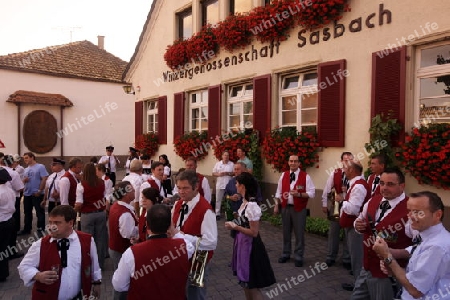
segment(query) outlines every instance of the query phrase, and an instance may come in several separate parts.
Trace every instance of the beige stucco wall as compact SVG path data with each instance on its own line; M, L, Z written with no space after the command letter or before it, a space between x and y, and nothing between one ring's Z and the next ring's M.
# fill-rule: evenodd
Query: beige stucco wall
M418 31L420 35L424 35L422 29L429 23L435 23L434 30L426 31L426 35L408 46L408 53L412 59L407 62L409 75L407 82L407 128L410 128L415 120L413 101L414 82L413 77L414 45L450 30L450 20L447 13L450 9L450 1L446 0L427 1L389 0L350 0L351 12L345 13L339 23L345 25L346 30L343 36L312 45L308 42L304 47L299 48L297 34L301 28L290 31L290 38L279 45L279 53L270 58L260 58L256 61L248 62L196 75L191 79L184 79L163 83L157 79L168 69L163 58L167 45L172 44L175 34L175 13L189 6L192 1L158 1L150 23L134 63L131 67L126 80L142 88L135 96L136 101L144 100L166 95L168 100L168 145L161 146L159 153L166 153L170 158L175 170L183 165L182 160L172 151L173 131L173 93L193 90L219 84L225 84L271 73L273 81L272 92L272 127L278 126L278 95L277 74L286 70L296 70L323 62L346 59L348 71L350 75L347 79L346 91L345 148L325 148L320 154L319 168L313 168L308 170L319 190L324 186L327 176L326 170L336 165L342 151L351 151L356 154L360 152L365 156L363 145L369 140L371 86L372 74L372 53L381 50ZM414 179L408 179L407 192L428 189L438 192L443 198L447 206L450 205L450 193L427 186L419 186ZM199 164L199 171L209 175L215 162L211 153L208 158ZM392 12L392 23L388 24L385 16L383 25L379 25L379 15L380 3L386 9ZM270 166L266 166L264 172L264 182L275 183L280 175L273 172ZM358 32L349 32L349 22L362 16L362 30ZM367 28L364 22L371 13L377 13L372 20L375 28ZM215 60L233 55L221 49ZM263 45L255 42L254 47L260 49ZM250 47L235 52L247 52ZM332 24L329 31L333 32ZM362 163L368 163L366 158Z
M18 90L24 90L44 93L61 94L73 102L74 106L64 109L63 116L63 125L67 134L63 136L63 147L64 156L83 156L104 155L106 146L113 143L116 154L127 154L128 148L134 141L134 105L133 98L123 92L121 84L94 82L85 80L64 78L5 70L0 70L0 80L2 84L0 91L0 117L1 121L0 132L0 139L5 143L6 147L0 151L6 153L18 153L18 116L16 104L6 102L9 96ZM61 126L60 107L41 105L21 104L21 125L23 130L23 122L26 116L34 110L46 110L55 117L59 130ZM38 156L61 156L61 139L57 138L57 143L52 151ZM22 133L20 134L21 144L20 149L21 155L28 150L23 141ZM72 124L69 129L68 123Z

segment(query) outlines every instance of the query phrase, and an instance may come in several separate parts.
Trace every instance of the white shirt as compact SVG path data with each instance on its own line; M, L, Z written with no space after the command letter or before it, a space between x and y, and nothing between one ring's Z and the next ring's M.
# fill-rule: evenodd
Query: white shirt
M65 170L64 169L59 172L55 172L50 175L47 179L45 187L46 190L48 195L47 198L50 202L56 202L54 201L59 199L54 199L51 194L55 191L59 193L59 180L60 182L62 176L65 174ZM51 187L53 180L54 182L52 189L50 192L50 185Z
M135 218L131 213L127 212L122 214L119 218L119 232L123 238L130 239L133 237L137 237L139 232L138 228L139 227L135 225ZM118 202L117 200L118 205L121 205L129 209L134 214L135 212L134 207L131 205L125 202L119 200Z
M15 199L16 201L15 192L6 184L0 184L0 222L3 222L9 220L12 216L15 211Z
M322 198L322 207L326 207L328 206L328 202L327 197L331 190L334 186L334 176L335 172L332 172L328 178L325 186L323 191ZM341 193L343 194L343 197L345 197L345 193Z
M169 177L171 170L169 166L164 166L164 167L163 175L167 175L165 176Z
M225 164L222 159L221 161L217 162L214 167L212 172L215 173L220 173L225 172L232 173L234 169L234 163L230 161L229 162ZM216 179L216 189L225 189L226 186L229 181L232 177L233 176L218 176Z
M357 176L350 180L349 179L350 190L349 188L350 195L348 201L343 201L341 212L341 215L343 211L349 215L359 216L361 207L363 205L365 198L367 194L367 191L364 185L360 184L353 186L356 181L360 179L364 180L364 177L360 176Z
M58 296L58 300L69 300L75 297L81 289L81 246L79 238L74 230L69 236L70 245L67 254L67 261L68 265L66 268L62 268L61 279L61 283ZM41 238L38 241L34 242L23 259L18 267L19 274L26 287L31 287L35 282L32 278L40 271L38 268L40 261ZM102 276L100 267L99 266L96 246L93 238L91 238L90 253L92 262L91 264L92 280L95 281L101 280ZM51 243L54 239L55 238L50 238Z
M20 165L18 165L12 170L15 170L19 175L22 180L24 179L25 173L25 168Z
M18 172L7 166L3 166L3 168L7 170L10 175L12 179L12 180L7 182L6 184L9 185L14 192L16 197L19 197L20 195L20 190L22 190L24 189L24 185L22 181Z
M130 160L128 157L125 164L126 175L127 174L131 173L130 172L130 167L131 161L138 159L135 156L134 158Z
M131 277L134 277L135 271L135 260L133 252L130 246L122 255L117 269L114 273L112 280L112 282L114 289L119 292L128 291ZM180 251L187 251L188 259L190 259L195 250L195 246L190 242L186 239L184 239L186 246L186 250L182 249L178 249L178 253L185 253ZM174 248L174 251L170 253L166 254L174 259L179 257L177 252ZM172 238L183 238L183 234L178 233Z
M133 201L134 202L138 202L140 198L141 185L143 184L143 179L141 175L134 172L131 172L130 174L124 177L122 181L129 181L133 187L135 191L135 197Z
M314 198L315 196L315 187L311 178L308 173L306 176L306 189L305 187L306 193L307 193L309 198ZM281 199L282 199L282 184L283 176L286 174L288 175L286 176L290 176L291 171L288 172L290 173L283 173L280 177L278 183L277 190L275 196L276 198ZM300 168L299 168L294 172L295 174L295 180L290 183L290 190L296 190L295 184L296 184L300 172ZM287 204L292 204L294 203L292 194L289 194Z
M202 188L204 192L204 197L210 204L211 202L211 196L212 198L211 189L209 183L206 177L203 177L203 179L201 185ZM175 185L172 192L173 195L178 194L178 190L176 185Z
M105 198L109 201L111 198L113 191L113 184L112 180L108 179L106 181L106 175L103 175L102 178L105 184Z
M108 162L109 160L110 168L110 172L116 172L117 168L117 164L121 163L120 162L119 159L115 156L114 155L108 156L106 155L101 157L98 163L100 164L104 164L106 169L107 167L108 169Z
M199 250L216 250L218 236L217 231L217 227L216 216L214 212L210 209L208 209L205 214L201 226L201 241L199 246ZM188 213L184 215L184 219L182 225L186 222L195 206L200 200L200 194L198 193L191 201L185 202L188 206ZM197 241L198 237L185 232L184 238L188 240L194 245ZM179 218L175 222L174 226L178 228L179 222ZM172 209L172 216L176 206L175 204Z
M60 193L60 199L61 205L69 205L69 197L70 183L69 178L65 177L62 177L59 182L58 185L58 186ZM75 174L73 171L69 170L68 172L72 175L76 182L78 182L78 180L75 176Z

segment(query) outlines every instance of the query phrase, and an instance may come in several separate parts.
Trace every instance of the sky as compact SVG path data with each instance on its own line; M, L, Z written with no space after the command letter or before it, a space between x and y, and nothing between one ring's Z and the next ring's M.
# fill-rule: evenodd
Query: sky
M87 40L97 45L97 35L105 35L105 50L124 60L129 61L134 52L151 6L152 0L44 0L0 0L0 55L21 52L78 41Z

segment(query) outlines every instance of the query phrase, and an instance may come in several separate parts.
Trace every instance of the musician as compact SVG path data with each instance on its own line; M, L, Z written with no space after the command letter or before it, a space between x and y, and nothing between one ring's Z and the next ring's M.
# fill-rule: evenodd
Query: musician
M211 203L211 189L208 181L206 177L200 173L196 172L197 167L197 161L195 157L189 157L185 162L185 170L191 170L195 171L197 175L199 184L198 191L201 196L205 198L208 202L209 203ZM179 192L178 191L176 184L173 190L173 195L177 194Z
M355 220L360 213L364 205L370 197L370 188L362 175L363 168L359 161L352 160L344 166L344 170L346 177L349 181L350 187L345 196L344 201L339 198L338 202L342 202L342 208L340 214L340 225L344 230L347 240L347 244L350 254L352 270L355 281L356 280L362 267L363 253L363 239L362 235L356 232L353 224ZM346 290L352 291L354 287L354 284L343 283L342 288Z
M65 161L54 157L51 165L51 169L53 173L49 176L46 182L45 188L44 199L41 203L42 208L43 206L44 208L48 199L48 214L56 205L60 205L59 186L59 182L62 177L66 172L64 169Z
M98 163L99 164L104 164L106 169L105 173L111 180L114 188L116 181L116 173L117 167L120 163L120 160L113 154L114 148L112 145L106 147L106 155L101 157Z
M65 172L65 173L61 178L59 184L60 197L61 205L69 205L74 207L76 199L76 191L77 183L80 182L80 174L83 168L83 163L81 159L74 157L69 162L69 170Z
M398 168L393 169L387 169L382 173L379 183L381 194L373 197L365 204L361 213L354 223L355 230L364 235L364 256L363 267L356 282L351 299L374 299L378 300L391 299L395 298L392 287L392 281L380 268L380 259L372 249L375 242L375 234L382 236L385 240L391 249L404 249L412 244L412 239L406 235L410 232L405 225L408 220L407 198L404 193L405 183L405 178L403 174ZM408 261L404 259L398 259L397 261L401 267L405 268Z
M334 265L339 252L340 238L340 232L341 228L339 224L339 215L336 219L332 216L333 212L328 210L328 196L332 191L333 187L337 198L334 204L337 205L336 201L340 200L342 201L345 197L345 193L349 187L349 182L345 175L343 168L349 161L353 160L353 156L351 152L342 152L340 162L343 167L335 169L330 175L323 190L322 199L322 211L327 215L330 222L328 234L328 250L326 260L327 267ZM350 259L350 255L347 246L346 240L344 238L342 260L344 268L350 270L351 266Z
M213 252L216 248L217 244L217 225L214 211L208 201L198 192L199 186L198 177L196 172L192 170L186 170L177 176L176 184L180 200L174 206L172 210L172 222L176 228L184 234L185 239L188 239L192 244L196 244L198 239L201 238L199 246L199 250L208 250L208 261L212 258ZM188 286L187 299L191 300L198 299L206 299L206 294L209 269L209 264L205 266L204 281L205 288L192 286L188 280Z
M139 200L140 198L141 186L143 182L142 171L142 162L139 160L132 160L129 167L130 167L130 173L123 178L123 181L129 181L132 185L134 189L135 193L135 196L133 200L132 205L134 206L137 217L139 217L140 213L140 205Z
M142 183L141 187L140 188L141 193L140 196L139 204L142 205L142 191L147 188L152 187L159 191L160 196L163 198L167 198L168 194L169 195L163 185L163 180L164 166L162 162L156 161L152 163L151 168L152 174L148 180Z
M167 205L156 204L150 208L146 217L150 235L148 240L142 243L137 244L127 249L120 260L118 268L114 273L112 281L115 290L120 291L128 291L128 299L146 299L150 296L155 299L167 299L182 300L186 299L186 285L190 268L189 260L194 252L194 246L189 242L180 238L181 234L179 233L172 238L173 231L173 227L171 223L171 216L170 209Z
M380 190L380 184L379 186L380 177L383 172L385 168L385 163L386 159L385 159L384 155L377 155L373 157L372 156L370 163L370 169L372 174L368 177L367 181L371 190L371 197L375 196L376 195L381 195Z

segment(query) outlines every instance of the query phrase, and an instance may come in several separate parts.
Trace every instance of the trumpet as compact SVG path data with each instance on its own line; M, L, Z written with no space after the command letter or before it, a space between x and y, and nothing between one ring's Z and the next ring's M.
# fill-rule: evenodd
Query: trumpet
M204 287L204 276L208 255L208 251L206 250L199 250L199 246L200 244L201 238L199 238L196 243L196 245L194 253L192 258L192 262L189 274L190 284L190 285L200 287Z
M335 200L337 195L337 193L334 187L333 187L330 192L330 193L327 194L328 206L328 219L332 221L338 221L340 216L340 204L339 202Z

